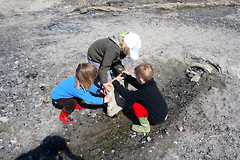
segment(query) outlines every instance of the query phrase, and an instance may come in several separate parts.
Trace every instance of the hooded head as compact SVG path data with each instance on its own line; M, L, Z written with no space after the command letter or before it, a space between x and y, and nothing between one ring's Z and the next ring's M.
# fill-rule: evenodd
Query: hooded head
M130 50L130 55L132 59L137 60L139 57L139 53L141 46L141 40L139 36L136 33L130 32L128 34L124 35L124 41L129 48Z

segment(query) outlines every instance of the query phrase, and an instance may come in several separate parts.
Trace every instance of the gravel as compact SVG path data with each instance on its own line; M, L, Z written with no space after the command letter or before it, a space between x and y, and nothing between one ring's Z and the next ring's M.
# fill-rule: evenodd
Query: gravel
M104 160L121 159L172 159L239 159L240 133L239 127L240 83L240 47L240 10L238 1L233 1L233 5L222 5L226 1L218 1L220 5L216 5L217 1L207 1L215 5L208 7L190 7L178 9L166 10L140 7L122 12L91 11L84 14L72 11L80 6L77 1L62 1L54 0L50 2L36 0L31 6L29 1L25 0L17 3L9 1L0 1L6 5L0 6L0 67L0 89L1 93L0 104L0 159L10 160L35 149L49 136L60 136L64 139L75 158ZM58 119L59 111L52 106L50 92L58 83L67 77L73 76L78 63L87 62L86 53L89 46L96 40L116 33L122 30L132 31L139 34L143 43L140 60L134 62L129 58L124 59L125 67L131 70L138 64L147 61L155 67L155 79L167 102L170 110L169 117L165 123L153 126L149 134L131 132L130 127L135 121L131 111L127 108L113 119L106 116L103 109L79 110L73 112L72 117L76 122L72 125L64 125ZM191 82L186 75L186 71L193 62L207 62L214 67L213 73L205 72L198 82ZM132 7L133 4L128 1L121 1L117 2L109 1L113 4L119 4L115 7ZM69 153L60 152L59 155L66 159L72 159ZM190 3L198 4L203 2L188 0L181 3ZM97 1L89 1L88 5L101 3ZM170 5L172 1L161 1L162 3ZM154 1L146 1L150 4Z

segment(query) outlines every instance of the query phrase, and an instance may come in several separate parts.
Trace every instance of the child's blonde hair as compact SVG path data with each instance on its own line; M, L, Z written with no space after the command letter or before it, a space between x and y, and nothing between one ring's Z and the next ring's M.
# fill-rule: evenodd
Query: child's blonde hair
M137 78L141 78L146 82L150 81L153 77L154 71L152 66L148 63L145 62L139 65L135 68L134 72Z
M123 50L124 54L129 55L130 55L130 49L123 40L121 43L120 41L120 45Z
M91 85L92 84L93 84L95 79L96 79L98 75L98 71L96 67L89 63L83 63L79 64L76 70L76 76L75 74L76 80L76 87L79 89L81 86L85 91L90 89Z

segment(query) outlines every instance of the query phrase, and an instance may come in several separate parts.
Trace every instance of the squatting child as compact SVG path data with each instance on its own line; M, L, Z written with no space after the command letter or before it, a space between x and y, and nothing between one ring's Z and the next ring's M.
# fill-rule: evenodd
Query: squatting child
M141 125L132 125L131 128L133 131L140 132L146 132L146 133L150 132L150 124L158 124L163 122L166 120L168 113L168 108L166 103L164 99L153 78L154 72L153 67L148 63L142 63L136 67L134 71L136 78L132 77L129 71L125 71L114 79L111 81L114 87L119 93L132 107L134 113L138 119ZM136 91L125 89L118 81L123 79L129 83L137 89Z
M66 124L70 124L74 123L73 119L68 116L76 109L84 109L87 107L86 104L92 104L101 105L105 103L109 103L111 101L111 97L107 96L103 97L100 88L99 88L93 84L94 81L98 75L98 71L96 67L95 67L89 63L83 63L79 64L76 70L75 77L70 77L64 80L53 89L51 94L52 98L52 102L53 106L57 108L63 110L60 112L59 119Z

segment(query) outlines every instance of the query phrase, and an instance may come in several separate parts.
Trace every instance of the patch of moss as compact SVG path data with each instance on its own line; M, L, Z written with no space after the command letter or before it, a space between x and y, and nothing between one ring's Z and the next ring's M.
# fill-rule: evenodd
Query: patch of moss
M96 144L100 144L100 145L102 149L106 149L112 146L112 145L116 145L116 143L118 143L124 140L125 139L127 139L129 135L129 126L123 125L119 125L119 127L114 127L114 126L107 132L102 136L99 136L98 138L98 142L97 140Z

